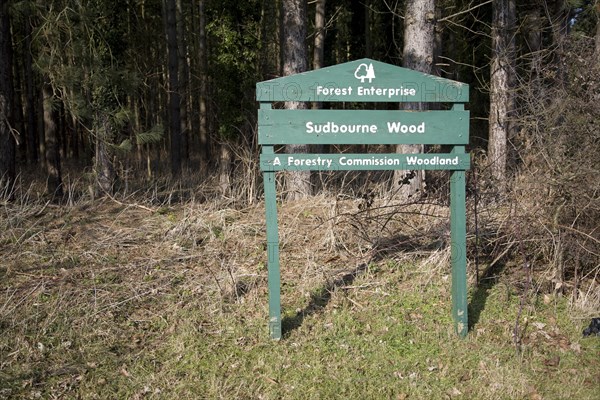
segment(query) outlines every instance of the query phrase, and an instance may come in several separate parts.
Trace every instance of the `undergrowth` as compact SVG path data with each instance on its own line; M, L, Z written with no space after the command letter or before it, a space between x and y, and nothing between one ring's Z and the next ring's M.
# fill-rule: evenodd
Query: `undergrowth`
M583 303L534 283L527 289L525 269L513 268L505 258L476 281L475 264L469 264L469 335L464 341L455 336L451 316L448 211L444 204L402 205L378 198L367 208L359 201L322 197L280 205L280 224L284 339L277 343L269 339L264 211L262 204L233 208L215 202L155 205L115 199L76 202L68 207L41 201L3 203L0 236L0 398L84 398L88 399L143 398L252 398L277 399L366 398L594 399L600 387L599 339L581 337L581 331L598 310L598 303ZM482 269L503 253L501 249L481 259ZM503 216L493 220L484 208L481 217L502 225ZM476 239L470 234L471 253Z

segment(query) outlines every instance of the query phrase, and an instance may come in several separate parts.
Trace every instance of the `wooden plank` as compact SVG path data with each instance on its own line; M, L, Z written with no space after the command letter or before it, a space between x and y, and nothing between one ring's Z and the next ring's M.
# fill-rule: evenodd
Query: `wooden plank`
M465 170L470 168L470 154L398 154L394 153L344 154L268 154L262 153L260 159L260 166L262 171L301 170L330 171L353 170Z
M259 144L409 144L469 144L469 111L428 111L418 112L397 110L393 111L377 110L259 110L259 121L258 132Z
M329 67L257 83L256 88L256 99L260 102L289 101L343 102L453 102L464 103L469 101L469 85L459 82L388 64L365 58Z
M468 330L468 307L466 266L467 262L466 257L466 195L465 190L466 184L465 171L453 171L450 180L450 207L451 241L452 292L452 315L454 320L456 333L462 338L466 337ZM455 146L452 153L458 155L463 155L465 150L463 146Z

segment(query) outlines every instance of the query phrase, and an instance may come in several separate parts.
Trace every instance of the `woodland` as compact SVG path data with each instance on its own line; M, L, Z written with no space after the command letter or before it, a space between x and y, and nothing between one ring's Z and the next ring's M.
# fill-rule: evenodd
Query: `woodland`
M149 314L132 321L123 308L149 300L166 309L174 304L189 318L186 296L201 296L196 308L217 309L222 321L247 320L233 308L265 303L264 197L257 139L256 82L368 58L469 84L471 170L467 171L468 273L471 287L470 332L476 329L488 297L502 280L515 296L505 335L520 355L534 342L527 330L529 305L561 299L582 323L600 314L600 5L599 0L193 0L2 0L0 8L0 225L0 334L16 338L0 341L0 397L94 396L88 398L162 398L160 389L135 380L129 346L153 348L159 338L172 337L176 324ZM284 321L284 341L305 329L302 325L334 303L339 286L344 293L376 284L368 281L352 284L364 271L358 267L342 273L338 263L374 266L367 279L391 279L396 264L424 259L440 265L448 262L446 245L434 245L449 233L438 217L447 217L449 186L446 171L278 172L277 181L283 215L293 222L282 226L283 256L290 269L283 275L305 290L305 305L284 290L284 308L299 310ZM179 393L184 397L254 398L267 386L266 398L302 398L276 376L277 367L244 392L242 383L216 380L197 392L181 385ZM316 149L321 152L443 153L443 146L359 145ZM535 375L498 392L474 390L470 398L543 398ZM101 362L88 359L109 339L92 329L91 317L128 338L114 345L125 347ZM370 392L367 384L363 398L426 398L438 392L411 386L403 392ZM193 362L174 345L154 354L165 366ZM368 108L374 105L286 102L275 108ZM194 320L208 339L230 332L210 324L208 316ZM582 376L582 398L598 389L594 373ZM82 331L97 349L74 351ZM262 341L244 336L231 339L246 349ZM62 311L72 327L63 331L53 325ZM313 256L317 265L333 265L304 278ZM371 299L345 300L342 305L362 309ZM70 362L58 359L62 347L82 360ZM277 150L290 153L315 151L299 144ZM129 328L140 325L147 334L136 343ZM403 109L427 110L426 103L406 103ZM255 309L251 313L260 326L267 312ZM154 376L164 390L173 375ZM326 234L312 241L306 237L325 226ZM440 392L456 398L457 387L443 387ZM102 362L117 372L100 375ZM218 397L211 384L226 388ZM130 288L134 295L120 292L117 286ZM41 312L44 301L55 310ZM49 362L68 365L58 371ZM107 385L105 395L95 389ZM215 294L209 301L201 292Z
M474 161L470 192L505 205L518 200L533 207L523 218L539 218L541 232L527 232L552 238L554 248L544 255L547 261L568 265L569 275L598 273L598 189L596 161L598 157L597 66L600 55L599 5L594 1L379 1L184 1L180 0L95 1L2 1L2 107L0 165L0 186L4 200L22 197L31 181L41 182L45 198L59 203L75 199L157 193L161 201L226 198L239 204L252 204L261 198L261 179L257 163L255 82L366 57L470 84L471 142L469 149ZM285 176L287 198L303 197L323 191L344 192L354 197L382 195L407 199L444 196L444 182L434 172L427 177L408 171L374 177L357 174L349 182L323 173L312 177ZM560 282L566 273L562 265L555 278ZM398 152L415 150L398 146Z

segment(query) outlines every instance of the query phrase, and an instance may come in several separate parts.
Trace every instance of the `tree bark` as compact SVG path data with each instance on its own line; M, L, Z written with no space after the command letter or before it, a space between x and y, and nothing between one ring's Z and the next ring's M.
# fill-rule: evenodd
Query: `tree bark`
M514 107L514 95L511 84L514 65L515 49L514 37L515 17L515 5L514 0L494 0L493 5L492 46L491 75L490 80L490 104L489 127L488 160L492 176L496 183L498 189L502 194L506 187L507 145L511 121L510 117Z
M168 49L169 96L169 121L171 145L170 151L171 159L171 172L173 176L178 176L181 171L181 134L180 111L181 100L178 71L179 67L176 18L176 0L166 0L167 43Z
M313 69L318 69L323 68L324 64L324 48L326 32L325 29L325 21L326 23L325 12L326 0L316 0L315 25L314 52L313 50Z
M32 32L29 17L25 22L25 47L24 51L25 55L25 76L26 98L26 114L27 118L26 139L27 137L26 144L29 164L38 164L38 154L37 127L35 114L34 83L32 52Z
M178 72L180 100L180 111L181 149L181 155L183 160L189 159L189 138L190 132L188 107L190 103L189 98L189 70L187 44L185 36L185 15L182 0L176 0L176 21L177 37L178 59Z
M554 49L554 62L557 72L555 79L558 85L564 86L567 80L567 70L564 63L565 57L565 48L566 38L569 31L570 7L566 4L565 0L554 0L552 6L550 20L552 31L552 38ZM514 9L514 0L510 0L513 2L512 8Z
M596 25L595 46L595 56L597 64L600 64L600 1L596 6Z
M15 156L15 143L11 127L13 116L13 95L12 62L12 43L10 29L10 22L8 12L8 2L2 1L0 4L0 191L7 189L11 192L11 187L14 183L16 177Z
M231 192L231 177L232 155L231 151L227 143L220 143L219 166L219 185L222 196L228 196Z
M208 163L210 156L210 146L208 124L207 88L207 48L206 27L205 0L199 0L198 8L199 14L198 41L198 48L199 78L200 82L199 99L200 126L199 133L201 168L204 169L208 168Z
M305 42L306 34L306 0L283 0L283 25L284 33L283 38L284 42L283 46L284 50L283 75L287 76L307 71L307 51ZM311 195L310 171L293 171L288 174L287 179L287 198L293 200L299 199ZM286 153L308 153L308 145L286 145ZM307 103L290 101L286 103L285 108L290 110L307 108Z
M112 195L114 191L114 187L116 179L116 175L109 148L109 144L113 135L113 128L108 115L97 115L94 119L95 129L97 137L95 139L95 170L97 181L97 195L107 194Z
M537 82L540 74L542 63L542 57L541 52L543 40L542 41L543 25L543 18L541 14L542 11L536 6L532 6L524 11L525 18L520 29L525 43L525 49L527 52L527 58L531 59L529 66L530 81L532 82L534 87L539 86Z
M403 60L403 67L430 74L432 70L435 38L435 0L409 0L406 5L404 35ZM414 199L425 190L424 171L396 171L394 175L394 186L403 200ZM415 154L424 152L423 145L397 145L396 152L403 154ZM412 110L426 110L426 103L406 103L403 109Z
M63 197L63 189L58 134L58 126L57 128L58 117L56 109L56 97L54 96L53 89L48 79L45 77L43 87L43 111L44 125L45 159L45 167L47 174L47 193L52 196Z

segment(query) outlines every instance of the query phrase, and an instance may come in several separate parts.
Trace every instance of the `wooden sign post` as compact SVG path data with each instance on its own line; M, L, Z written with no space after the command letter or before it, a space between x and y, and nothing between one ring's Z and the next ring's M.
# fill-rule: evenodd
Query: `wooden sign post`
M260 107L258 114L258 139L262 148L260 167L263 172L266 210L269 300L269 331L273 339L281 339L281 321L279 245L277 214L275 172L283 170L314 170L329 171L352 170L451 170L450 187L451 249L452 277L452 311L456 332L462 337L466 336L468 328L466 270L466 232L465 171L470 167L470 156L464 152L469 140L469 111L464 110L464 103L468 102L469 88L466 84L367 59L362 59L317 70L257 83L256 94ZM285 144L434 144L453 145L452 150L446 154L293 154L275 153L274 146ZM445 111L323 110L272 110L272 103L283 101L322 102L427 102L450 103L452 109Z

